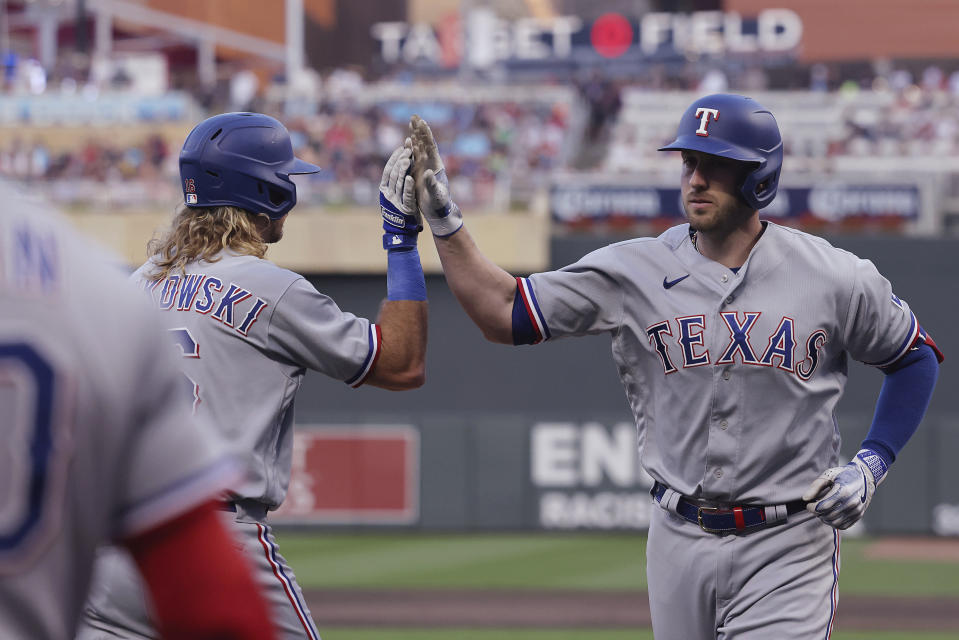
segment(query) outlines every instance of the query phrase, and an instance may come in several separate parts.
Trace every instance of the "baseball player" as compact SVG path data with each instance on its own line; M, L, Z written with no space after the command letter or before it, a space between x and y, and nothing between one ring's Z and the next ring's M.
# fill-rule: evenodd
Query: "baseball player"
M188 135L180 155L180 171L185 203L166 235L152 245L153 256L132 276L152 297L181 352L184 381L192 391L198 427L218 434L232 451L248 459L245 479L231 488L223 508L271 606L279 638L319 639L298 582L277 548L267 514L283 502L291 475L294 396L308 368L355 386L366 384L397 390L416 388L423 383L427 321L425 282L416 243L419 226L412 180L407 174L412 159L409 144L395 150L384 171L380 194L383 214L390 217L382 243L388 251L387 297L375 323L340 310L333 300L317 291L305 278L263 259L268 244L280 240L287 215L296 203L296 188L289 176L319 172L320 168L295 158L286 127L268 115L230 112L204 120ZM80 638L155 638L156 634L125 556L115 553L101 562Z
M0 407L3 456L3 496L0 500L0 637L13 640L73 639L89 584L97 545L112 538L130 550L146 580L164 633L175 638L272 638L266 606L218 516L214 499L237 475L237 464L192 425L174 359L153 313L119 271L60 219L13 191L9 185L0 185L4 205L0 210ZM186 547L203 554L199 566L180 552ZM197 608L200 598L208 598L208 607Z
M858 522L903 445L917 428L931 395L942 356L907 306L872 264L813 236L761 220L758 211L775 198L782 162L782 143L775 117L751 98L733 95L710 95L697 99L680 118L676 140L662 149L682 151L681 194L688 221L654 238L637 238L602 248L559 270L516 279L486 260L469 237L459 208L451 201L443 167L428 127L415 117L412 123L418 204L431 227L448 283L467 313L492 342L530 345L562 337L606 333L636 422L642 464L655 481L647 554L647 570L653 629L657 640L794 639L827 638L831 631L838 597L839 531ZM848 357L874 365L886 374L869 434L851 463L839 465L840 438L833 411L843 391Z

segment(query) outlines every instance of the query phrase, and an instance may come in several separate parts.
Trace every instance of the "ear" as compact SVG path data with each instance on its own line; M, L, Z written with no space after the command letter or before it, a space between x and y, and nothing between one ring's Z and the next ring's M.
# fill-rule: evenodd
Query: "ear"
M263 213L252 214L252 218L255 229L262 238L270 226L272 221L268 215Z

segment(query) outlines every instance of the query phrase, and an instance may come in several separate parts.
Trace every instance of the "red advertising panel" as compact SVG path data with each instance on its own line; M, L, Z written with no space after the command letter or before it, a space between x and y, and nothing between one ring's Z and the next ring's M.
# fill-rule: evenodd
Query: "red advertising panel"
M419 438L416 428L403 425L324 425L299 427L295 434L291 484L284 505L270 517L274 523L319 524L411 524L419 518Z

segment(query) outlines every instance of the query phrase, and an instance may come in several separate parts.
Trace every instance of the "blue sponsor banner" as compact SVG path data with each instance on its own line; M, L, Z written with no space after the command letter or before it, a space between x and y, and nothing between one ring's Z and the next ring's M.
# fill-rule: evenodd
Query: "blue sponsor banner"
M80 94L74 95L47 94L32 96L0 96L0 124L7 126L26 124L47 124L72 125L104 123L159 122L179 122L194 118L193 101L186 93L171 92L162 96L140 96L122 93L110 94L106 93L90 99Z
M836 183L804 188L780 188L774 201L762 211L762 217L805 224L881 223L894 225L918 220L921 209L921 193L918 185L857 185ZM554 221L574 226L608 223L676 222L684 218L679 189L650 187L611 185L557 185L551 188L550 208Z

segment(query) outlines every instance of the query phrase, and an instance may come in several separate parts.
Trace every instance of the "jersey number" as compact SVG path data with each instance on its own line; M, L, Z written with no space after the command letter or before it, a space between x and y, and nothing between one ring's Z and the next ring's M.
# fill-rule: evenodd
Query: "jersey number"
M175 343L180 349L184 358L200 358L199 345L187 328L174 328L170 330L173 335ZM201 402L199 385L187 375L183 374L189 384L189 389L193 399L192 408L194 415Z
M50 501L63 486L57 486L57 473L63 471L65 460L69 455L58 435L55 414L57 402L57 377L53 366L30 345L24 342L0 343L0 406L4 407L2 436L3 478L4 490L0 499L0 569L28 562L27 551L38 550L49 534L55 530L50 518L57 507Z

